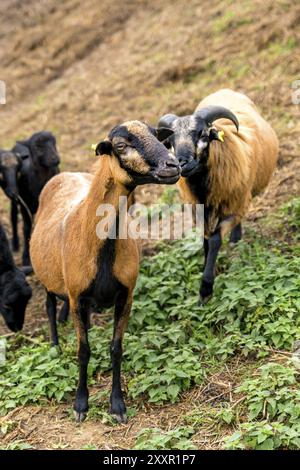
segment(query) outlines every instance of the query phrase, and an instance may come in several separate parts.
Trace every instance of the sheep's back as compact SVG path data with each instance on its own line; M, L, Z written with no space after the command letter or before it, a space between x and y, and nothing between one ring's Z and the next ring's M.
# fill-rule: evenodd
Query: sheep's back
M224 89L216 92L203 99L195 110L212 105L219 105L229 109L237 116L240 125L238 134L232 122L226 119L216 120L214 124L219 128L225 131L225 143L213 142L212 147L212 159L219 160L218 168L215 168L216 175L216 181L226 181L228 186L224 190L228 195L231 189L237 193L237 201L240 197L239 193L245 194L245 187L250 188L251 194L256 195L265 189L270 179L275 168L278 156L278 140L274 131L267 121L262 117L253 101L245 95L228 89ZM248 202L245 201L245 206L249 206L249 195L247 195ZM238 153L234 150L238 148Z
M33 268L39 279L48 290L62 295L66 295L63 275L62 258L61 254L62 250L62 234L65 222L69 214L77 207L87 194L89 190L93 176L86 173L69 173L65 172L58 175L51 179L44 188L41 194L39 208L36 217L35 226L32 235L30 245L30 252Z

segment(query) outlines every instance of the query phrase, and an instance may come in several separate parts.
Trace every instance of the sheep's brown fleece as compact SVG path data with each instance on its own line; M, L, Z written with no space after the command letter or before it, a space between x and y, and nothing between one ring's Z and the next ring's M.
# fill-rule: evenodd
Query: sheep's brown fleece
M121 169L115 157L103 155L98 160L98 168L94 175L86 173L62 173L50 181L42 193L38 212L36 218L36 224L31 241L31 256L34 269L40 280L47 290L63 296L69 296L71 311L76 309L76 304L78 297L89 285L96 275L97 269L97 255L104 241L98 238L96 231L96 226L100 219L95 216L98 205L107 203L118 207L120 195L127 196L129 191L125 185L128 181L128 174ZM134 287L138 273L139 257L139 250L137 240L127 239L116 239L116 254L113 269L113 275L131 292Z
M212 105L219 105L229 109L237 116L240 125L238 133L232 122L226 119L218 119L214 124L217 129L224 131L224 142L212 141L210 145L208 162L209 172L209 188L207 200L207 205L213 208L206 226L206 235L212 234L220 222L222 239L245 215L249 207L252 197L262 192L268 184L276 165L278 154L278 139L272 127L262 118L253 102L245 95L228 89L224 89L216 92L203 99L199 104L196 110ZM179 185L181 195L186 202L197 202L188 186L187 178L180 178ZM231 216L231 219L223 220Z

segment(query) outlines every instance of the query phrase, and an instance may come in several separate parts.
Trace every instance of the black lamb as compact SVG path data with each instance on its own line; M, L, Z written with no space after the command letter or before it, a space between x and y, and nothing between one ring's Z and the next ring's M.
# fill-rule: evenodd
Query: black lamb
M0 151L0 185L11 202L11 220L13 236L12 241L13 251L19 250L19 241L17 228L18 218L18 208L20 208L23 221L24 247L22 258L22 262L26 272L31 271L31 265L29 253L29 241L32 228L33 216L37 212L39 195L46 183L54 176L59 173L59 168L60 158L57 150L55 137L49 132L44 131L33 134L28 140L18 141L11 151Z
M24 273L16 267L10 250L8 240L4 229L0 222L0 311L7 325L13 333L22 329L24 321L26 308L29 300L31 298L32 292L31 288L27 282Z

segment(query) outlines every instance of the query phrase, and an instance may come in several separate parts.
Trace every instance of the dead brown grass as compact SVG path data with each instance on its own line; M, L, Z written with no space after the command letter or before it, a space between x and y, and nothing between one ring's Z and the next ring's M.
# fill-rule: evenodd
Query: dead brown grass
M300 176L299 147L300 142L299 109L291 100L291 82L300 78L299 31L300 8L297 0L259 0L234 2L226 0L177 0L170 2L159 0L104 1L93 0L39 1L1 0L2 17L0 37L0 79L7 83L7 106L1 106L0 148L9 147L17 140L43 128L51 130L56 134L63 162L62 169L90 170L94 159L90 146L118 122L134 118L143 119L155 125L159 116L166 112L187 113L192 111L203 96L221 87L231 87L245 92L255 101L277 131L280 141L280 164L265 194L256 199L249 214L249 223L254 223L294 195L300 195ZM220 448L221 431L209 416L219 401L231 400L231 389L240 379L241 369L234 364L207 381L204 387L196 388L183 396L179 404L160 407L145 406L127 425L112 427L97 421L88 421L78 428L69 417L69 405L15 409L4 420L14 420L17 426L2 440L7 443L17 439L28 441L36 448L80 448L89 442L100 448L129 448L133 446L137 432L144 427L172 428L197 405L207 416L194 439L200 449ZM30 279L34 292L27 314L25 333L35 334L46 321L44 310L44 293L33 275ZM138 190L139 201L152 202L164 188L150 186ZM0 194L0 216L8 227L8 202ZM0 333L8 333L0 319Z

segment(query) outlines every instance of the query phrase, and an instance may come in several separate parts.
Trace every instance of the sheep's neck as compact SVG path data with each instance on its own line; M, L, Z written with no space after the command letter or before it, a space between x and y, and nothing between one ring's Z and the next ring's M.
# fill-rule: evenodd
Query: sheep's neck
M85 239L87 239L90 246L101 246L105 240L98 237L96 231L97 225L100 220L100 216L96 214L99 207L104 204L113 207L116 215L115 219L118 219L120 198L122 196L127 198L130 192L130 190L123 184L116 180L115 176L107 159L111 157L102 157L102 160L95 175L89 192L81 208L83 212L83 227Z
M192 192L196 197L200 204L204 204L206 209L208 196L209 192L209 169L208 164L209 150L207 149L204 153L201 159L201 165L197 173L187 178L188 183L190 188Z

